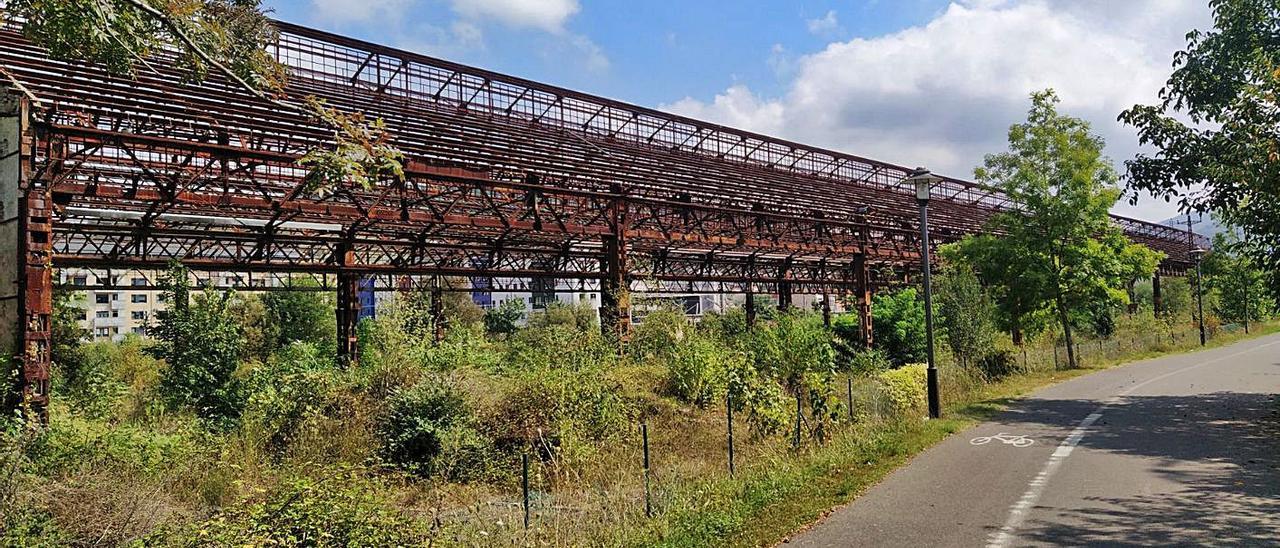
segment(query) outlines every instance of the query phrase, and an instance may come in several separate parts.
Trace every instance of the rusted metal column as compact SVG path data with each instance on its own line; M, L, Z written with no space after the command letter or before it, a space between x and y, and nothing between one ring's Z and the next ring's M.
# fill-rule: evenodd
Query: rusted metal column
M873 343L873 323L871 303L872 299L872 292L869 269L864 257L860 256L854 261L854 272L856 284L856 307L859 318L859 327L860 337L865 347L870 348Z
M430 312L432 321L433 333L433 339L435 343L439 343L444 340L446 329L446 321L444 313L443 293L439 277L435 277L432 282L431 293Z
M27 100L14 96L0 97L0 184L0 241L8 258L1 278L3 289L0 298L4 326L0 341L4 345L6 370L17 369L17 386L7 399L29 413L28 418L48 423L49 381L51 362L52 276L52 227L54 211L48 181L61 175L66 144L60 139L48 139L48 168L43 179L37 180L33 173L37 141L29 126Z
M602 262L602 285L600 313L602 331L607 338L619 342L625 342L630 336L630 303L628 270L627 211L621 188L615 185L613 192L618 195L610 202L609 209L610 224L613 234L604 237L604 250L605 256Z
M792 285L786 278L790 274L791 260L787 259L782 266L778 274L777 288L778 296L778 302L777 306L778 310L785 313L791 310L793 303Z
M337 329L337 350L339 362L344 365L354 366L359 364L358 330L359 313L361 309L359 294L360 275L344 269L338 272L336 313ZM343 244L338 251L340 266L349 267L355 264L355 254L349 245Z
M831 326L832 313L831 304L831 297L828 292L824 292L822 296L822 308L823 322L825 327L830 328Z
M1153 310L1156 317L1164 315L1164 306L1161 288L1161 276L1158 270L1153 276L1152 281L1152 288Z
M337 318L337 347L339 362L353 367L359 363L358 339L358 323L361 306L359 295L360 275L341 271L338 275L336 312Z
M755 327L757 316L754 290L749 286L745 295L746 299L744 304L744 308L746 317L746 322L748 329Z

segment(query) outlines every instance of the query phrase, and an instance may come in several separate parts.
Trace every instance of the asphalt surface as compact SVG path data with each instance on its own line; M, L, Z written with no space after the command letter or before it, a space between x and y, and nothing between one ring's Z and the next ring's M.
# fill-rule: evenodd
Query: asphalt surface
M954 435L913 459L859 498L785 543L789 547L904 546L1280 546L1280 429L1275 415L1280 384L1280 334L1224 347L1141 362L1088 375L1038 391L992 421ZM980 437L994 437L983 445L974 444Z

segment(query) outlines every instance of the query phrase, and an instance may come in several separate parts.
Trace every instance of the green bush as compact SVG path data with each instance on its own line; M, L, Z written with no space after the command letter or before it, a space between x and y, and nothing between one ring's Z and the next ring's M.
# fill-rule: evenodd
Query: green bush
M188 271L180 265L174 264L162 282L169 308L158 313L159 322L150 330L157 342L147 350L155 357L165 361L166 366L161 377L161 392L171 406L189 408L202 418L218 422L225 422L238 416L244 400L233 375L239 366L244 344L238 317L234 314L233 293L217 293L210 289L194 299L189 299Z
M190 466L201 452L201 443L207 441L194 425L171 433L159 432L153 428L124 424L108 424L100 421L68 416L53 422L37 436L26 450L31 472L48 477L59 477L98 467L107 467L147 475L154 475L178 467Z
M986 355L981 357L974 365L983 378L988 381L997 381L1019 372L1022 370L1012 349L1002 348L990 352Z
M876 346L884 350L894 364L900 365L924 361L926 350L925 316L923 304L915 288L906 288L895 292L877 294L873 302L873 334Z
M303 477L288 480L267 492L257 491L247 498L222 510L210 518L184 527L162 529L140 541L141 546L415 546L428 544L429 534L423 521L413 519L391 505L390 487L387 483L350 470L340 470L317 477Z
M321 413L332 404L331 394L341 381L330 353L309 343L296 342L282 348L263 365L253 370L246 382L247 401L241 419L242 429L273 451L281 451L298 436L303 424L311 417Z
M911 364L899 368L882 372L876 377L882 393L886 400L890 412L897 416L906 416L919 411L924 408L927 402L926 384L927 380L927 366L923 364Z
M653 360L668 360L674 353L678 345L688 337L694 330L683 311L669 306L664 306L647 314L641 323L635 326L630 343L626 346L628 352L636 361Z
M736 362L745 362L745 357L740 353L727 348L704 336L694 336L676 344L664 361L667 366L668 374L667 385L672 394L683 401L703 407L724 397L728 384L729 369L741 366Z
M543 310L530 313L527 324L532 328L567 327L583 333L592 332L599 332L599 326L596 309L586 302L568 303L554 301L547 304Z
M846 363L845 371L854 374L864 376L873 376L892 368L893 364L883 350L877 349L857 351L851 355Z
M439 473L451 479L470 479L482 476L489 466L494 451L492 442L475 430L472 411L461 393L450 385L434 380L427 380L395 395L389 402L386 416L379 421L378 432L382 445L379 452L383 459L417 475L426 476Z
M492 334L509 335L517 330L519 321L523 318L526 308L524 299L514 298L503 301L498 305L486 311L483 318L483 322L487 332Z

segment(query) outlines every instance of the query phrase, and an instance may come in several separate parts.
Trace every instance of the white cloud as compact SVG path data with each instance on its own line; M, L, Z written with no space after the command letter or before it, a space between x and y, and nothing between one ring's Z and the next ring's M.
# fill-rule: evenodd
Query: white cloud
M578 12L580 8L577 0L452 0L451 4L453 11L463 17L476 20L487 19L495 20L512 27L521 28L532 28L558 34L564 32L564 26L567 20Z
M822 18L808 19L806 23L807 28L810 33L820 36L828 36L840 30L840 24L838 20L837 14L834 10L830 10Z
M940 172L968 178L984 154L1005 149L1007 126L1024 118L1030 92L1050 87L1059 91L1062 111L1092 121L1095 130L1109 140L1108 153L1119 165L1138 149L1132 130L1115 122L1119 112L1137 102L1152 102L1169 73L1172 53L1183 46L1186 31L1207 26L1209 13L1203 0L971 0L952 4L925 25L882 36L831 43L825 49L799 59L787 92L778 97L761 97L742 85L734 85L708 102L689 97L664 107L673 111L905 165L926 165ZM1135 209L1120 208L1125 212L1158 219L1172 213L1172 207L1147 201Z
M348 24L353 23L367 23L378 20L399 19L412 4L414 0L312 0L312 4L315 9L314 15L316 19L328 23Z

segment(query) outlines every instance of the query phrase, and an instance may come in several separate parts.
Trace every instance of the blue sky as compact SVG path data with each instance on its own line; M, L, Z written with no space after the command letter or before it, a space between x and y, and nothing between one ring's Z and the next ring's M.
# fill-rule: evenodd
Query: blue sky
M1004 149L1006 127L1024 117L1029 92L1053 86L1062 97L1061 110L1088 119L1108 142L1108 153L1119 166L1139 149L1132 131L1115 122L1116 114L1137 102L1152 102L1187 31L1208 24L1207 0L871 0L795 2L774 1L412 0L265 0L278 18L532 79L901 164L924 165L953 176L970 177L984 154ZM1119 205L1116 212L1157 220L1176 214L1175 207L1145 198L1137 206Z

